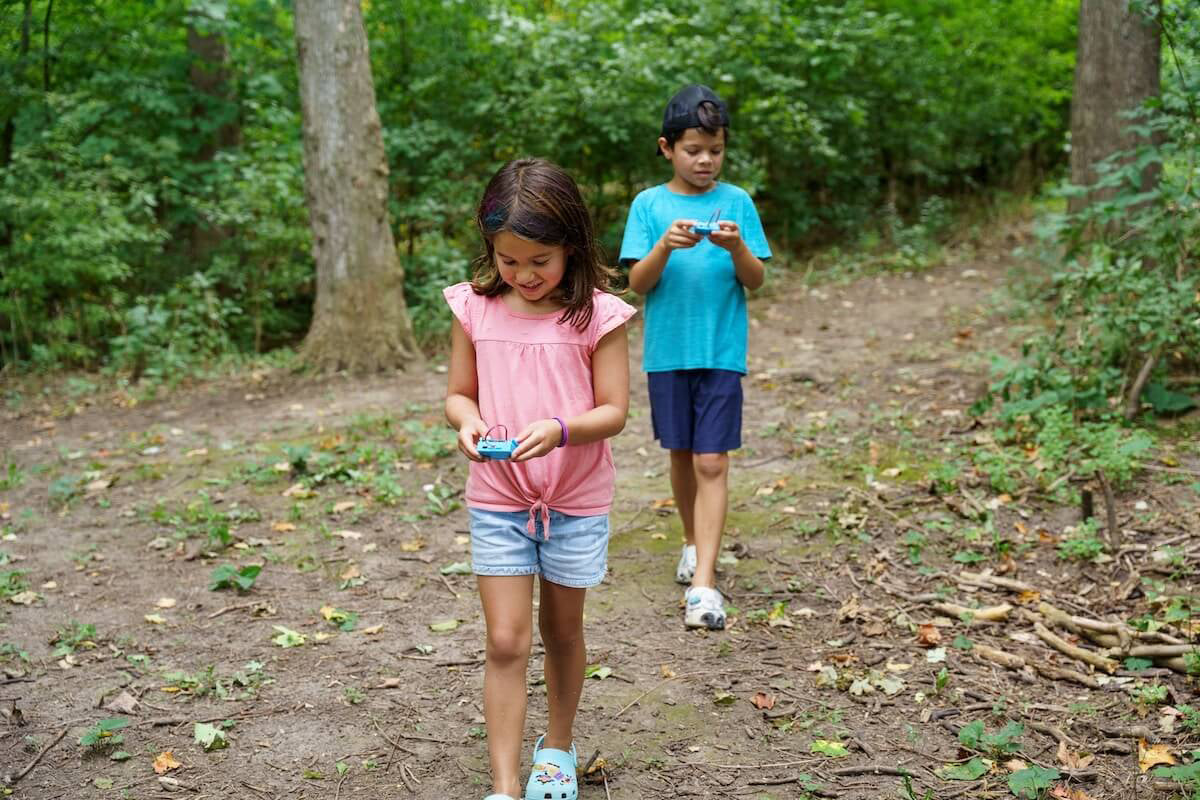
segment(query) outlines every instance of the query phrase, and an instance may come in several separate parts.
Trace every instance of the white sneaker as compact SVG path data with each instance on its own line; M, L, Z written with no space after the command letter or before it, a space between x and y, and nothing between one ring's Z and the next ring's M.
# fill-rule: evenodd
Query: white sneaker
M725 628L726 616L721 593L717 589L706 587L690 587L685 594L685 626L689 628L706 628L710 630L721 630Z
M691 582L695 572L697 564L696 548L695 545L689 545L685 544L682 549L681 556L677 566L675 579L677 583L688 586Z

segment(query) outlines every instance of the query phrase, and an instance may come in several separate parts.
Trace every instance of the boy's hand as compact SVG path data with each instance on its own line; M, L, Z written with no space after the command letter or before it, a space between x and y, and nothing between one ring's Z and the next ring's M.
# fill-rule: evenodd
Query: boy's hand
M555 419L545 419L533 422L520 432L517 437L519 444L517 448L510 457L512 461L519 462L546 455L557 447L561 441L563 430Z
M480 419L465 421L459 430L457 444L459 451L472 461L481 462L485 461L484 457L479 455L476 448L476 443L488 432L488 426Z
M736 253L738 249L744 243L740 234L740 229L736 222L728 221L719 221L720 230L709 235L709 239L716 245L726 250L731 253Z
M693 247L704 237L691 231L692 226L696 224L696 220L680 219L673 222L660 240L667 250L684 249Z

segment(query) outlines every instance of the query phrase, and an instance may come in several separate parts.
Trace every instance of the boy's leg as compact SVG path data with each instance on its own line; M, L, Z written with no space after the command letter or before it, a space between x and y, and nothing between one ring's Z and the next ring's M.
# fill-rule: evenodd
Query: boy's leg
M532 575L510 576L491 576L479 575L477 579L487 630L484 688L484 709L494 792L517 798L522 796L520 772L526 705L527 669L532 637Z
M696 472L693 462L693 452L689 449L671 449L670 454L670 478L674 500L683 528L686 544L695 546L694 514L697 490Z
M586 666L586 650L583 629L583 618L586 589L566 587L541 578L540 583L539 627L545 651L544 671L549 713L548 726L543 747L570 751L573 739L573 726L581 694Z
M727 453L695 453L692 460L695 486L693 522L697 561L692 586L715 588L716 584L715 572L727 510L729 458Z

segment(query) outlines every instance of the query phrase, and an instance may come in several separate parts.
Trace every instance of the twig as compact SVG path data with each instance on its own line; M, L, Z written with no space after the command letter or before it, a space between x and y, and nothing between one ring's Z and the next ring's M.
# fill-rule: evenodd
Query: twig
M1126 403L1124 415L1127 420L1132 419L1137 413L1140 408L1140 400L1142 392L1158 359L1159 355L1157 349L1150 353L1140 369L1131 387Z
M1111 675L1119 666L1118 662L1098 654L1070 644L1053 633L1040 623L1034 623L1034 629L1037 636L1060 652L1070 657L1092 665L1104 670Z
M672 676L664 679L652 688L648 689L613 715L609 720L615 720L631 707L635 705L648 695L660 688L670 681L701 674L705 674L700 672L693 672Z
M340 800L340 792L342 785L347 778L349 774L348 770L347 772L343 773L337 784L335 794L334 800Z
M444 575L439 572L438 575L441 581L446 588L456 600L462 598L459 594L451 585L445 575Z
M961 571L958 577L959 582L995 588L1003 588L1016 593L1038 591L1034 586L1014 579L966 571Z
M51 750L65 736L69 729L65 727L60 733L37 754L28 765L13 777L4 781L10 785L14 785L24 778L29 772L33 770L50 749Z
M903 776L916 777L914 772L903 767L875 764L865 764L867 765L852 766L831 770L828 774L835 776L849 776L865 774Z
M1016 654L995 649L985 645L976 644L972 647L970 652L974 653L979 657L1010 669L1017 670L1023 669L1026 665L1025 659Z
M1110 484L1102 470L1096 470L1095 475L1102 490L1105 500L1107 526L1105 538L1110 548L1116 547L1118 534L1114 494Z
M393 749L402 751L414 757L419 756L416 752L401 745L393 739L387 736L381 728L377 720L372 715L370 718L379 735L392 745Z
M961 618L966 617L973 621L997 622L1006 620L1013 607L1006 603L996 606L976 608L971 608L947 602L932 603L932 608L942 612L953 618Z

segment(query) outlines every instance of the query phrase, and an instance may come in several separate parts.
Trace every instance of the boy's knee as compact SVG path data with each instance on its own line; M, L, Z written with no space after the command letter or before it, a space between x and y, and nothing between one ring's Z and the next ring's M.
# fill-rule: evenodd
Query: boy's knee
M489 630L487 634L487 659L495 663L510 663L527 661L530 655L532 638L530 629L509 628L500 630Z
M724 477L728 472L729 464L728 453L698 453L693 455L692 464L696 474L700 479L714 480Z

